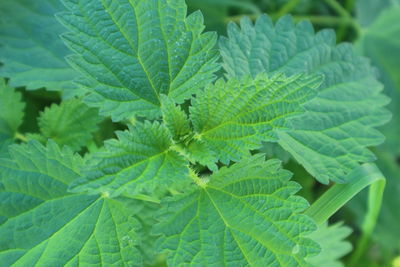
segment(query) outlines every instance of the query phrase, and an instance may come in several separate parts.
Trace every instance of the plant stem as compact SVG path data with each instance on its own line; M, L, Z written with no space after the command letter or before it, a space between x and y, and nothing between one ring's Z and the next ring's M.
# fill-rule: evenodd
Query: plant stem
M355 21L350 12L335 0L324 0L332 9L336 11L339 16L343 19L345 19L351 21L350 25L351 25L356 32L357 36L359 36L361 31L361 26L357 23L359 22ZM339 41L343 40L346 30L346 29L349 24L341 24L337 32L337 38Z
M368 210L363 228L363 230L370 231L374 228L375 222L372 222L372 219L376 219L376 215L380 209L383 190L386 181L383 175L375 164L364 164L352 171L348 176L348 182L345 184L335 184L329 189L306 210L305 214L313 218L319 226L324 223L334 214L350 200L363 189L370 185L371 185L370 194L370 199L368 203Z
M345 4L345 8L350 12L352 12L354 8L355 4L355 0L347 0Z
M350 13L335 0L324 0L326 3L342 17L347 17L347 18L351 17Z
M356 248L349 261L348 266L356 266L364 252L368 248L368 244L376 224L380 211L382 202L382 198L385 186L385 182L378 182L380 183L375 183L371 185L369 189L368 202L368 207L366 216L365 216L363 224L361 228L362 230L362 235L360 239L356 242Z
M16 131L14 138L23 142L28 142L28 140L26 136L21 133L17 132Z
M297 5L299 4L300 0L292 0L288 2L277 12L277 16L280 17L291 12L296 6Z

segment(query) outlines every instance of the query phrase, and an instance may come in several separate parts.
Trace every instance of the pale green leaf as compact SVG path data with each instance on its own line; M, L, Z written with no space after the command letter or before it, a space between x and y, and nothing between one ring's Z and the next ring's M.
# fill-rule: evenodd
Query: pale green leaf
M58 90L63 92L65 96L70 96L76 93L72 80L76 77L76 73L67 63L64 58L68 54L68 50L60 39L59 35L65 31L60 23L58 23L54 17L55 13L64 10L64 8L59 0L1 0L0 5L0 61L5 65L0 68L0 76L6 77L10 78L10 85L14 87L26 86L28 90L38 89L44 87L50 90Z
M325 78L317 97L306 104L307 113L292 120L294 130L286 132L279 133L279 144L288 151L314 176L321 182L326 183L330 180L338 182L345 182L345 176L361 162L368 162L375 159L374 154L366 148L377 145L383 142L384 138L374 127L382 125L390 119L390 114L382 107L388 103L388 98L381 94L382 86L375 78L375 72L366 59L356 55L351 45L347 44L336 45L334 32L325 30L315 33L311 24L304 21L296 25L289 16L282 18L274 25L267 16L261 16L254 25L245 17L241 22L241 29L234 24L230 24L228 28L228 38L222 38L220 44L224 61L224 67L229 77L239 77L247 75L255 76L262 72L292 75L297 73L322 74Z
M87 164L87 168L84 172L84 177L75 181L71 185L71 191L76 192L82 192L110 194L113 198L123 193L132 194L139 193L144 189L148 190L157 184L167 185L186 178L188 173L188 164L184 158L176 151L171 148L173 144L171 137L166 127L156 122L154 123L146 122L144 123L138 123L128 131L121 132L117 132L118 140L114 139L105 142L105 149L95 154Z
M7 146L12 143L17 132L18 128L22 123L23 118L24 114L24 110L25 104L21 102L21 93L17 92L11 87L7 86L4 79L0 78L0 154L7 150Z
M158 218L160 222L155 229L155 233L164 234L159 241L159 248L168 252L168 266L307 266L304 258L319 251L318 245L304 236L316 229L312 220L304 215L300 214L308 205L304 199L294 195L300 188L299 184L289 181L291 173L281 169L280 162L276 160L264 161L264 156L256 155L233 165L228 168L224 167L209 177L200 178L194 177L197 184L187 189L186 193L177 195L167 201Z
M254 79L247 77L240 80L233 78L226 82L221 79L198 94L194 100L190 109L191 117L195 133L195 139L200 140L207 144L221 162L226 163L230 160L238 161L241 156L249 154L249 150L260 148L262 141L277 141L277 132L289 128L288 118L301 114L304 110L302 105L313 97L322 80L322 76L313 76L297 75L287 78L282 75L276 75L269 78L264 74L260 74Z
M80 99L72 99L61 102L59 105L54 104L43 111L38 119L40 130L44 138L54 140L58 145L62 146L67 145L75 151L78 151L90 141L94 132L98 130L98 124L102 119L98 114L98 110L87 106Z
M162 104L161 108L163 117L163 121L166 126L170 132L170 133L174 140L178 141L185 141L181 140L186 136L191 133L191 129L189 120L186 113L177 105L176 105L174 101L164 95L161 96Z
M219 57L215 48L216 37L214 33L203 33L203 18L200 12L195 12L186 18L186 5L184 0L121 0L117 1L103 0L64 0L70 12L61 14L60 19L72 32L64 36L66 43L77 53L69 58L72 65L81 72L83 76L80 83L88 89L91 95L86 98L87 103L100 108L101 113L105 115L111 115L114 120L119 120L137 115L152 118L160 116L160 94L168 95L176 102L181 103L214 79L214 72L218 70L219 66L216 62Z
M325 267L343 267L344 265L340 262L340 258L349 253L352 249L351 243L345 240L352 232L351 228L345 226L341 223L337 223L329 226L326 224L320 225L318 229L310 235L308 237L318 243L321 247L321 251L317 256L310 257L305 260L316 267L324 266Z
M60 150L54 142L49 142L46 147L37 142L31 142L26 145L15 145L10 148L11 159L0 161L0 215L9 219L0 226L0 262L5 266L72 266L83 265L122 266L127 265L140 266L141 259L136 248L137 238L135 231L138 227L137 221L133 217L133 213L124 202L95 196L73 195L67 193L68 184L79 176L78 170L83 160L67 149Z

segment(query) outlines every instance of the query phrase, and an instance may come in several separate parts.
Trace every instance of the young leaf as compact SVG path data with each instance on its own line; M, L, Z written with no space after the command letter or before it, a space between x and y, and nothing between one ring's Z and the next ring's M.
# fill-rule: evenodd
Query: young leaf
M74 91L75 87L72 82L77 73L68 65L64 58L69 52L58 35L64 32L63 27L55 20L54 13L64 10L63 6L59 0L42 0L38 1L24 0L5 0L0 2L0 61L5 64L0 69L0 76L11 78L9 84L14 87L26 86L28 90L38 89L44 87L50 90L61 90L67 97L80 92Z
M156 122L154 123L146 122L144 123L138 123L128 131L117 133L118 140L110 140L105 142L105 149L93 155L91 161L87 163L87 167L82 178L75 181L71 184L71 192L88 192L92 194L97 193L109 194L112 198L124 193L132 194L139 193L143 189L149 189L157 183L167 185L186 178L188 173L187 161L177 152L171 149L172 143L171 137L166 127Z
M336 45L333 32L325 30L315 34L311 24L303 21L295 26L289 16L282 18L274 25L268 16L261 16L254 25L245 17L241 22L241 30L234 24L230 24L228 28L228 38L222 38L220 44L224 61L224 67L229 77L239 77L249 75L255 76L262 72L272 73L277 72L292 75L298 73L323 74L325 78L317 97L305 105L308 112L301 116L294 118L292 122L294 130L286 132L279 133L279 144L288 151L314 176L321 182L326 183L330 180L338 182L345 182L345 176L361 162L368 162L374 160L375 156L366 147L372 146L382 143L384 138L374 127L382 125L390 119L390 114L382 107L388 103L388 98L381 94L382 86L375 78L375 72L366 59L356 55L349 44Z
M341 223L337 223L329 226L326 224L321 225L317 230L310 235L308 237L318 243L321 247L321 251L318 255L307 258L306 261L312 265L316 267L320 266L329 267L341 267L345 266L338 260L348 253L353 249L351 243L345 240L351 233L352 231L350 228L345 226Z
M90 108L78 99L65 100L59 105L54 104L50 107L45 109L41 114L38 120L39 127L42 134L45 138L54 140L59 146L67 145L75 151L80 150L83 146L87 145L91 138L93 133L98 130L97 124L103 119L98 114L98 109Z
M188 98L214 79L214 72L219 69L217 52L214 48L216 43L216 35L212 33L201 34L204 28L201 12L195 12L186 18L186 5L184 0L171 1L167 0L137 0L133 1L125 0L116 1L102 0L64 0L70 12L59 15L61 20L72 32L64 36L65 41L77 54L70 57L71 64L83 74L82 84L91 92L90 96L85 99L87 103L100 108L101 113L105 115L111 115L114 120L119 120L137 115L152 118L160 116L160 94L168 95L175 101L179 103Z
M24 111L25 104L21 102L21 93L17 92L11 87L7 86L4 79L0 78L0 153L5 150L8 144L12 143L18 128L21 125L24 114L23 109Z
M322 80L322 76L313 76L297 75L287 78L282 75L278 75L268 78L264 73L257 76L254 80L249 77L238 80L234 78L226 82L222 80L217 81L215 85L211 85L197 95L190 110L193 125L195 133L195 139L201 140L208 145L210 149L216 153L218 159L225 163L231 160L238 161L241 156L248 154L250 150L259 148L262 141L277 141L277 130L284 130L288 128L287 119L304 111L302 105L313 97L315 92Z
M137 238L135 231L138 226L137 222L133 217L132 211L122 202L97 196L71 195L66 192L68 183L80 176L77 171L82 160L68 149L60 150L54 142L49 142L46 148L36 141L24 145L15 145L10 147L11 160L0 160L0 181L1 185L0 198L0 214L9 219L0 226L0 262L6 266L28 266L32 265L45 266L85 265L89 264L100 265L115 265L129 264L134 266L140 265L141 259L135 246Z
M159 240L159 249L169 251L168 258L168 266L196 265L237 266L305 266L304 257L317 253L319 249L318 245L304 236L315 230L316 226L307 216L300 214L308 205L304 199L294 195L300 188L299 184L289 181L291 173L281 169L280 162L276 160L264 161L264 156L256 155L233 165L228 168L224 167L208 178L193 177L197 184L185 193L175 196L167 201L158 218L160 222L155 228L155 232L165 235Z
M161 96L162 104L161 108L163 117L163 121L168 129L173 139L178 141L182 138L187 135L192 131L190 125L188 118L186 114L180 107L176 105L174 101L164 95Z

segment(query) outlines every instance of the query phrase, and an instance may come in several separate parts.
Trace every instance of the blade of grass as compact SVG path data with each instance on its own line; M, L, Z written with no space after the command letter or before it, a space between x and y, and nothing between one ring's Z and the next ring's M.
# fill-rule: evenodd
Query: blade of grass
M318 225L325 223L328 219L364 188L369 187L368 203L367 210L362 227L362 236L357 242L355 251L350 260L349 266L355 266L367 247L372 233L375 227L381 207L383 194L386 182L384 175L380 171L375 164L367 163L369 164L364 164L352 171L349 175L349 182L345 184L335 184L329 189L305 211L305 214L313 218Z

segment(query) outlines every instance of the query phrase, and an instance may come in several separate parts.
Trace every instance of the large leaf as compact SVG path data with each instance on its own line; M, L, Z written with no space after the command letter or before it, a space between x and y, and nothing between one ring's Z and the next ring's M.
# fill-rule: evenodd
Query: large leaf
M216 62L218 57L215 49L216 37L214 33L201 33L204 27L201 13L195 12L186 18L186 6L183 0L170 1L166 0L137 0L133 1L125 0L114 1L106 0L66 0L65 3L71 12L60 15L61 20L72 32L64 36L67 43L77 54L70 57L71 64L83 74L81 82L91 93L86 100L89 104L99 107L102 114L111 115L115 121L136 115L154 117L160 115L160 94L168 95L176 101L180 103L196 92L214 79L214 72L219 68Z
M15 87L24 86L29 90L39 89L45 87L51 90L60 90L64 92L67 97L75 93L72 81L76 75L75 71L68 65L64 58L68 54L68 50L60 39L59 35L65 31L62 26L56 20L54 16L56 12L65 10L59 0L1 0L0 5L0 61L5 65L0 68L0 76L6 77L10 78L10 85Z
M304 258L308 255L312 255L319 251L319 246L304 236L316 229L313 221L304 215L300 214L308 205L304 199L294 195L300 188L299 184L289 181L291 173L281 169L280 162L276 160L264 161L264 156L257 155L228 167L224 167L210 177L202 178L192 175L196 183L183 194L176 195L165 203L160 215L156 218L161 222L155 227L155 232L164 234L159 243L159 249L169 251L167 263L171 266L207 266L211 265L220 266L306 266Z
M17 132L18 128L21 124L23 119L24 113L23 111L25 106L21 101L21 93L17 92L11 87L7 86L4 79L0 78L0 154L7 149L7 147L13 140Z
M91 108L86 105L79 99L73 99L64 101L59 105L54 104L44 110L38 119L40 130L44 138L54 140L59 146L67 145L75 151L78 151L82 147L88 144L94 132L98 130L98 124L102 119L98 114L98 110L94 108Z
M304 110L302 105L315 95L315 91L322 82L321 76L311 76L297 75L287 78L282 75L273 76L269 78L265 75L258 75L254 80L249 77L238 80L233 78L227 82L220 80L214 85L210 85L196 96L190 109L191 117L195 133L195 139L204 142L210 149L216 153L218 159L225 163L232 159L238 161L241 156L248 154L250 150L260 148L262 141L277 141L277 130L282 131L288 128L288 118L301 114Z
M382 86L375 78L375 72L366 59L356 55L349 44L336 45L334 32L327 30L322 31L315 34L311 24L307 21L295 25L289 16L282 18L274 25L267 16L261 16L254 25L245 17L241 22L241 30L234 24L230 24L228 28L228 38L222 38L220 44L224 61L224 67L229 77L240 77L246 75L256 76L259 72L276 73L282 72L288 75L304 72L310 74L323 74L325 78L317 97L304 106L309 111L303 115L293 119L293 131L279 133L279 144L292 154L306 169L322 183L327 183L330 179L339 182L345 182L345 175L353 169L361 162L368 162L374 160L375 156L366 147L378 145L383 142L384 138L374 127L381 125L390 119L390 113L381 107L388 103L388 98L381 94Z
M71 191L76 192L102 193L114 197L123 193L130 194L140 193L143 189L148 190L158 184L168 185L172 183L186 178L188 173L188 164L180 154L171 148L173 144L171 137L166 127L156 122L154 123L147 122L143 123L138 123L128 131L121 132L117 132L118 140L113 139L105 142L105 149L93 155L92 159L87 163L87 167L82 178L75 181L71 184Z
M135 246L137 242L135 230L138 226L131 209L122 202L97 196L73 195L66 193L68 183L79 176L78 169L81 162L80 157L73 155L68 149L60 150L54 142L49 142L47 148L36 142L32 142L27 145L15 145L10 148L11 160L0 160L0 204L0 215L9 219L0 226L0 262L5 266L71 266L92 264L97 265L140 265L141 259Z

